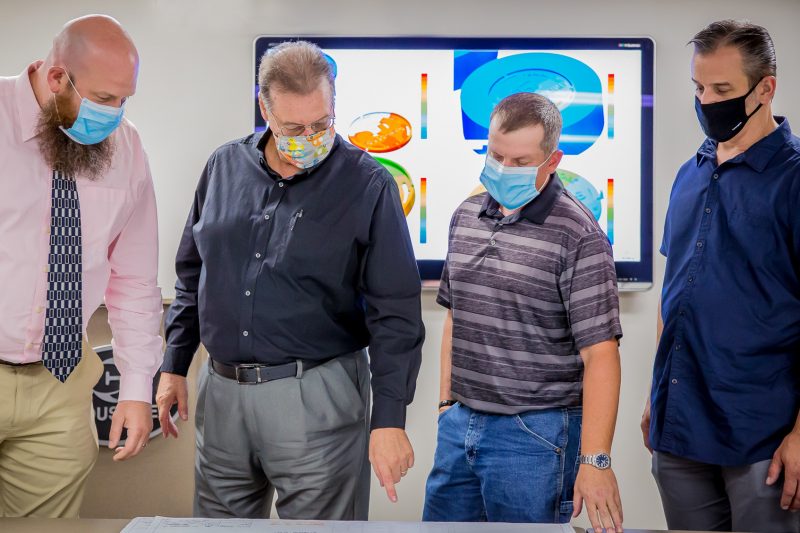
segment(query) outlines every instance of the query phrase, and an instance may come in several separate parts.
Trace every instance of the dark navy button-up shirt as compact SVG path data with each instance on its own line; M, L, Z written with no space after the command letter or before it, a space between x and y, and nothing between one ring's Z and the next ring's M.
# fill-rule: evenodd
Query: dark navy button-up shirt
M420 302L421 285L396 182L388 172L370 156L337 137L329 157L313 169L284 180L267 166L263 151L269 132L231 142L215 150L202 173L178 251L176 297L165 319L167 347L162 371L185 375L200 341L214 359L226 363L282 364L296 360L322 360L356 351L369 345L373 395L372 427L404 427L406 406L413 398L424 336Z
M664 328L655 361L651 401L651 444L655 450L710 464L737 466L769 459L796 422L800 398L800 139L792 135L787 119L776 117L779 127L745 152L718 166L715 142L708 140L679 171L670 198L661 252L668 258L661 303Z

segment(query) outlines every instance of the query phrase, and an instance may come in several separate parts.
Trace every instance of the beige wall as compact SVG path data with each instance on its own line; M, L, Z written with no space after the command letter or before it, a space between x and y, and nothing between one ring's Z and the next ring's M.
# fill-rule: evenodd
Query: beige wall
M128 106L128 116L137 124L149 152L159 203L161 250L161 284L168 296L174 282L173 257L200 169L215 146L251 131L252 41L257 34L458 35L649 35L656 41L655 173L654 196L655 243L659 243L670 186L676 169L697 147L702 139L693 111L686 42L701 26L720 17L749 18L770 28L778 50L779 82L776 110L800 122L800 71L795 51L800 50L800 2L793 0L664 0L556 0L542 1L408 0L389 2L355 0L283 2L272 0L88 0L23 2L0 0L0 74L13 75L47 52L50 40L66 19L92 12L107 12L122 21L137 42L142 60L139 90ZM646 293L622 296L622 319L624 331L622 400L613 454L629 527L663 527L665 523L638 427L641 408L647 390L654 349L657 289ZM179 441L155 440L135 463L112 465L107 451L101 454L84 507L85 516L184 515L190 513L193 456L191 423L180 423L183 434ZM428 335L416 401L410 409L408 429L417 453L417 465L399 487L400 502L393 506L373 485L372 519L419 519L425 477L431 464L435 440L439 345L444 314L427 291L422 302ZM659 283L663 275L663 260L657 259L655 276Z
M80 516L87 518L123 518L160 515L191 516L192 502L194 448L194 424L192 419L186 423L178 421L180 435L178 439L164 439L162 435L152 439L145 450L135 460L119 463L112 461L113 451L101 447L98 459L88 482L87 490ZM89 342L95 347L109 344L111 339L105 308L101 308L93 315L88 328ZM190 369L190 403L193 411L196 400L197 371L205 359L205 354L202 350L195 359Z

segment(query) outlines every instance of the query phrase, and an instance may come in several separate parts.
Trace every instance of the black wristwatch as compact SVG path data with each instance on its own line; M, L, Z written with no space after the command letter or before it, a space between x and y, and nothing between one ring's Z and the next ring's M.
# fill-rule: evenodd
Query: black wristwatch
M458 402L454 400L444 400L440 402L439 403L439 409L440 409L444 407L449 407L454 405Z

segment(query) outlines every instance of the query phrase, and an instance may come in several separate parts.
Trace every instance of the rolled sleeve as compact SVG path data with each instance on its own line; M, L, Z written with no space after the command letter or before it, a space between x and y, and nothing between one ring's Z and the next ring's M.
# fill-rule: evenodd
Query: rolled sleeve
M161 292L157 285L158 251L157 216L155 195L149 169L145 163L145 178L142 183L130 217L120 233L109 248L110 275L105 295L109 323L113 334L112 346L115 363L120 372L121 378L119 401L134 400L150 403L152 399L152 388L153 378L162 362L162 340L159 334L162 316L162 305Z

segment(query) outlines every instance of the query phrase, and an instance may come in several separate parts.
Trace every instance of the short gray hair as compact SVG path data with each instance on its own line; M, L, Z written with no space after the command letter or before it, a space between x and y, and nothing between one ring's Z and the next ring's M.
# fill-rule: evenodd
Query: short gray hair
M305 41L287 41L269 49L262 57L258 73L259 91L267 107L271 107L271 89L298 95L307 95L317 90L323 81L327 81L331 89L331 96L335 96L335 90L333 70L325 55L319 47L312 43Z
M491 114L491 121L497 120L498 127L502 133L512 132L530 126L542 125L545 133L539 147L548 155L557 150L562 127L562 117L557 107L547 98L539 94L527 92L520 92L506 97L497 104Z

